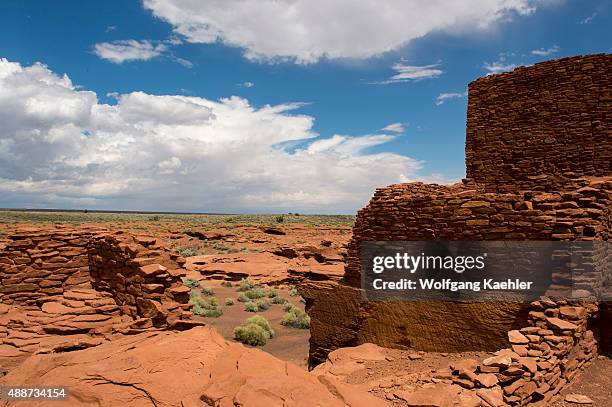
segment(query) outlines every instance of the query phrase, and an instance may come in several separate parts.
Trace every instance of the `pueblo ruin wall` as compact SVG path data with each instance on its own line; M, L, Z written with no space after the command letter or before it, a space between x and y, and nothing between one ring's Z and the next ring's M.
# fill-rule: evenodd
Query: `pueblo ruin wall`
M136 236L94 227L22 228L7 236L0 245L0 360L6 364L34 352L42 353L95 346L112 334L134 334L150 329L186 329L199 324L190 320L189 289L183 285L181 279L187 272L181 267L185 260L154 238L146 236Z
M610 342L606 327L611 323L608 304L580 307L580 317L571 315L580 327L580 335L553 325L547 318L559 316L559 308L573 304L551 302L547 305L518 303L363 302L360 288L360 242L382 240L609 240L611 227L610 216L612 196L612 54L566 58L519 68L511 72L478 79L469 85L466 142L467 178L460 184L446 186L417 183L391 185L377 190L369 204L358 212L349 249L344 279L341 284L307 284L302 287L311 319L310 365L320 364L333 349L371 342L387 347L446 352L476 350L494 351L512 346L508 331L534 335L516 357L533 357L537 366L533 372L520 372L524 380L507 389L516 380L508 379L503 391L510 405L545 399L536 395L536 387L549 399L562 387L578 364L583 365L585 348L589 355L597 350L597 343ZM557 360L577 354L581 355L568 371L562 371ZM552 360L556 340L565 343L563 354ZM555 336L572 337L567 342ZM514 394L521 387L522 394Z
M610 125L612 110L612 90L609 83L612 70L610 55L601 54L561 59L537 64L532 67L519 67L512 72L482 78L470 84L468 104L466 148L466 177L490 191L501 192L512 192L518 190L562 190L565 182L578 176L600 177L612 175L612 129Z

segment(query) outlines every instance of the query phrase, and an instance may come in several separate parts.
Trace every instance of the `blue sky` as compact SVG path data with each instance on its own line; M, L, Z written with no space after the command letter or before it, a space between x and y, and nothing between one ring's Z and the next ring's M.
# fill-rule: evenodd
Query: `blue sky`
M0 16L0 58L5 58L4 97L0 96L0 118L16 121L0 137L0 206L249 212L285 212L349 213L364 205L374 188L401 181L458 182L463 176L467 84L478 77L553 58L581 54L610 52L612 19L608 1L474 0L454 3L409 1L383 3L365 1L358 7L341 0L336 3L298 1L291 18L276 4L224 1L151 0L146 2L114 1L4 2ZM33 113L23 113L40 99L50 104ZM16 104L10 97L20 94L31 103ZM182 109L186 103L203 105L192 111ZM199 135L199 129L210 124L210 133ZM37 63L44 64L43 73L30 68ZM277 107L274 112L260 111L268 105ZM177 117L194 126L190 131ZM234 102L219 102L235 95ZM154 126L147 114L156 115ZM66 74L71 84L61 81ZM57 106L71 106L70 112Z

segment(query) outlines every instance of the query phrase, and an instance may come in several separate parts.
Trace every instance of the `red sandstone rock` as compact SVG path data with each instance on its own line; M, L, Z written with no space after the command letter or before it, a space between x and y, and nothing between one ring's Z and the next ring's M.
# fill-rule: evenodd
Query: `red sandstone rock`
M64 402L58 401L57 405L82 406L95 404L101 406L142 406L146 405L169 406L186 405L201 406L203 400L220 405L271 406L311 406L350 407L384 406L384 402L352 386L340 383L330 378L320 380L296 366L281 361L259 350L226 341L215 331L209 328L196 328L180 333L162 332L141 334L105 343L96 347L76 352L32 356L0 380L2 386L21 385L34 382L39 386L56 386L60 383L70 389L71 398ZM29 402L31 406L44 406L46 402Z
M566 402L578 404L591 404L594 402L590 398L584 395L571 393L573 394L567 394L564 399Z
M520 332L521 331L515 330L513 330L508 332L508 337L511 344L525 344L529 343L529 339Z
M503 391L497 387L498 388L484 389L480 389L476 390L476 394L490 406L493 407L504 407L506 404L503 398Z
M460 389L456 386L441 384L437 384L437 385L427 388L420 389L410 394L405 397L406 405L412 407L451 407L453 404L453 400L459 395Z
M496 356L492 356L492 357L486 359L482 362L484 366L492 366L496 367L505 368L509 367L512 362L512 360L510 356L506 355L500 355Z
M578 326L570 322L557 318L547 318L546 320L549 326L550 326L554 329L563 330L569 330L574 331L579 328L578 327Z

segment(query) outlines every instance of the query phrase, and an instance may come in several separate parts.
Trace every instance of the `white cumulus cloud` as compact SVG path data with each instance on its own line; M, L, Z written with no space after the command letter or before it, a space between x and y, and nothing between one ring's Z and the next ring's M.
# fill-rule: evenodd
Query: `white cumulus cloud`
M302 104L290 103L256 108L243 98L230 97L216 101L180 95L154 95L143 92L115 94L116 104L100 103L95 92L80 89L65 75L57 75L42 64L24 66L0 58L0 120L3 130L0 134L0 206L89 208L243 212L268 212L295 210L302 212L341 213L352 212L366 203L376 187L417 177L423 163L409 157L389 152L368 153L367 148L381 145L393 139L393 135L335 135L325 138L313 131L314 118L295 112ZM293 143L293 149L282 147Z
M482 30L499 21L506 21L514 15L526 15L534 12L538 5L549 0L471 0L457 1L435 0L334 0L233 0L144 0L144 5L156 16L170 23L176 33L193 43L214 43L220 41L230 46L242 48L247 59L264 61L291 60L301 63L312 63L322 58L369 58L398 48L433 31Z

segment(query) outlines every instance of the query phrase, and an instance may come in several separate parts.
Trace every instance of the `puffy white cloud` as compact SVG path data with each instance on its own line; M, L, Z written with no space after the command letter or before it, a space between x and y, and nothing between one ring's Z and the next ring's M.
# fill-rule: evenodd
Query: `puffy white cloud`
M534 12L537 5L548 0L480 0L458 1L436 0L334 0L244 0L238 1L216 0L144 0L144 5L156 16L172 24L176 33L195 43L213 43L220 41L228 45L244 49L244 55L251 60L267 60L289 59L301 63L312 63L323 57L334 58L369 58L396 49L415 39L434 31L474 30L483 29L498 21L506 20L516 14L525 15Z
M543 56L547 56L553 54L554 54L560 51L560 47L556 45L554 45L554 46L547 49L543 48L532 50L531 53L532 55Z
M443 104L447 101L452 99L461 98L466 96L466 93L440 93L436 98L436 102L434 103L438 106L439 106Z
M388 131L396 133L402 133L405 131L405 127L403 123L397 122L388 125L382 128L381 131Z
M167 50L167 46L163 43L154 44L150 41L146 40L139 41L131 39L129 40L120 40L112 42L104 42L95 44L94 51L100 58L105 59L114 63L120 64L126 61L141 60L147 60L158 57Z
M313 131L314 118L296 113L301 104L292 103L256 108L243 98L231 97L217 101L179 95L153 95L142 92L115 94L116 104L100 104L95 93L75 87L67 76L58 76L41 64L26 67L0 58L0 121L4 130L0 133L0 206L79 207L143 210L176 210L268 212L288 210L327 213L351 212L365 204L376 187L418 177L421 162L402 155L391 153L369 153L367 149L393 140L391 135L334 136L324 139Z

